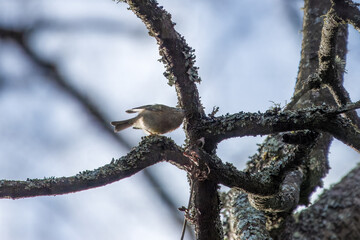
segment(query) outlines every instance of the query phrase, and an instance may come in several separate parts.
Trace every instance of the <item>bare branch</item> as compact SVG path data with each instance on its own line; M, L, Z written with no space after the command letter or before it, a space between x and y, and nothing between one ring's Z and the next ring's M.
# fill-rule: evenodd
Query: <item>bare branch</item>
M319 65L318 74L321 80L324 85L328 86L334 98L339 106L344 105L351 102L349 94L343 85L343 74L345 70L345 58L342 58L342 56L338 56L336 50L338 43L339 39L338 37L340 28L343 27L341 18L337 14L335 9L336 5L334 3L326 15L323 26L319 52ZM353 121L353 123L359 127L360 127L360 120L355 111L350 111L345 114ZM342 7L337 6L338 10Z
M153 0L142 1L138 0L129 0L125 1L129 6L131 10L142 20L148 29L150 36L155 37L159 46L159 52L161 56L161 61L165 64L166 70L165 75L169 80L170 85L175 84L178 96L180 107L186 111L186 116L184 126L185 131L191 143L195 143L198 138L194 137L195 131L196 130L190 127L197 125L201 117L205 115L199 98L199 94L195 83L201 81L198 75L198 68L194 66L195 60L194 50L188 46L185 40L174 28L174 24L171 19L171 15L168 13Z
M207 179L203 181L193 181L194 186L193 188L195 193L197 193L193 195L193 202L195 227L196 239L202 240L208 239L221 240L223 239L223 235L220 218L220 205L218 193L218 186L216 182Z
M334 83L338 83L338 77L337 72L340 70L336 66L335 60L336 56L336 46L337 36L339 25L339 20L334 13L332 8L330 9L326 16L324 20L324 26L323 24L321 39L319 51L319 68L318 70L320 77L325 84L334 85Z
M38 54L38 53L31 48L26 40L28 36L38 29L38 27L43 27L40 23L40 26L37 25L29 30L11 30L0 28L0 38L9 38L16 41L30 60L32 61L48 76L47 79L54 81L60 88L62 90L68 94L81 104L81 105L96 121L99 127L103 129L105 133L115 140L122 147L129 151L132 146L128 141L119 134L115 134L107 119L105 119L104 115L96 105L91 100L71 85L67 79L62 75L56 64L42 59ZM150 169L144 169L143 172L146 179L153 187L154 191L156 191L161 199L168 207L176 220L182 224L182 220L179 216L175 202L164 189L151 171Z
M308 145L304 145L284 147L287 157L283 159L279 159L278 161L273 161L266 167L261 170L261 172L255 172L255 173L239 171L233 165L229 163L224 164L216 155L210 155L201 149L191 150L187 150L186 156L187 155L195 165L198 165L197 172L193 175L197 174L197 179L207 179L224 185L228 187L239 189L244 192L261 197L266 197L273 196L279 192L279 187L283 180L283 175L285 172L292 171L302 164L306 162L304 158L307 156L310 144ZM203 163L199 163L197 159L201 159Z
M359 239L360 235L360 224L359 220L360 210L360 190L359 186L360 178L360 165L358 165L339 182L330 189L324 192L314 204L300 213L297 217L297 221L293 222L286 231L294 236L290 239L326 239L331 238L331 236L341 239Z
M326 0L304 0L304 5L303 32L302 30L303 37L301 49L301 56L298 73L297 80L295 88L295 92L299 91L302 87L304 83L309 76L317 72L318 64L318 53L321 36L320 34L323 24L321 20L321 16L325 15L330 7L330 2Z
M108 184L128 177L156 163L163 161L168 161L182 169L189 164L188 160L183 156L182 151L171 139L165 137L153 136L144 137L137 147L132 149L127 155L104 166L94 170L81 172L74 176L68 177L37 179L29 179L25 181L5 180L0 180L0 198L11 198L13 199L29 197L49 195L56 195L76 192L96 187L104 186Z
M231 189L226 195L224 212L226 223L229 228L224 230L228 239L250 239L252 238L257 239L270 240L272 239L269 234L266 228L266 219L263 212L256 209L251 206L248 200L247 195L235 189Z
M198 133L198 129L193 126L198 126L201 119L205 114L199 98L199 94L195 82L199 83L198 68L194 66L195 60L194 50L188 46L185 40L174 28L174 24L171 20L171 15L165 11L161 6L160 8L155 0L149 0L145 1L137 0L126 0L125 2L129 5L131 10L142 20L148 29L151 36L155 37L159 46L159 52L161 56L161 61L165 64L166 70L165 75L169 81L169 85L175 84L180 107L185 110L185 114L184 129L189 145L196 146L197 140L201 138ZM219 213L219 203L216 183L208 180L198 182L194 182L197 178L192 175L192 179L194 186L194 202L193 206L196 210L195 214L196 222L195 228L197 239L222 239L222 234ZM215 146L212 146L206 151L211 152Z
M355 150L360 153L360 130L349 120L345 118L339 117L337 117L337 118L333 120L328 122L328 124L322 126L319 126L321 130L331 133L334 137L351 147Z
M359 31L360 33L360 11L358 7L359 5L350 0L342 1L344 0L332 0L334 10L335 10L336 15L347 23L353 25L355 29Z
M303 179L303 174L301 169L287 172L282 183L281 183L279 192L275 196L270 198L264 197L260 197L252 195L248 195L250 203L254 207L259 210L270 212L281 212L288 211L292 210L296 208L298 204L300 195L300 187L302 183Z
M233 137L252 136L270 134L288 131L302 130L304 129L325 131L335 136L345 143L354 147L359 150L360 148L360 143L354 142L349 142L359 137L355 126L346 126L348 134L353 133L348 137L342 136L338 133L338 129L333 129L335 123L339 129L343 128L337 123L338 119L335 115L360 108L360 100L359 102L351 104L338 108L330 108L327 106L322 106L298 110L296 111L282 111L282 112L271 110L264 113L240 113L218 117L209 120L205 120L202 127L200 127L202 131L206 133L205 138L209 140L217 143L225 139Z
M315 73L308 75L307 79L302 81L302 85L299 85L298 90L297 89L291 99L291 102L290 102L286 105L285 110L289 110L294 108L300 99L301 98L307 93L312 90L317 90L321 88L322 86L321 78L320 78L319 74Z
M258 196L271 196L277 194L279 190L279 186L282 181L282 177L283 173L295 168L301 164L305 163L304 158L310 150L309 146L297 146L287 151L287 157L278 161L274 161L265 169L258 173L251 173L238 171L235 167L230 164L224 164L216 156L210 155L200 149L187 150L186 154L197 167L195 172L192 173L193 180L195 185L194 190L197 194L194 195L195 220L196 223L195 228L199 239L207 239L204 237L214 236L213 234L218 233L217 229L209 229L209 225L215 217L212 215L218 212L216 201L218 200L215 193L217 182L230 187L233 187ZM282 183L282 187L285 188L292 184L289 181L294 179L289 177L286 181ZM203 160L200 163L199 159ZM212 185L214 187L208 187Z
M224 164L218 157L209 155L204 151L200 149L196 150L196 155L205 163L204 166L199 166L205 174L201 174L206 178L229 187L234 187L240 189L245 192L254 194L262 196L267 196L275 194L278 186L273 177L277 174L273 173L271 174L275 175L267 178L262 175L264 174L253 174L240 171L236 169L233 165L228 163ZM291 162L287 165L294 164L294 162Z

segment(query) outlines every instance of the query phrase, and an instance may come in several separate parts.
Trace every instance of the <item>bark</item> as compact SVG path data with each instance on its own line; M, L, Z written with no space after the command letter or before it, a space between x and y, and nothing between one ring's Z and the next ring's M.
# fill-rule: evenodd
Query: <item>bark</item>
M314 204L300 213L295 215L293 226L286 229L286 233L283 237L291 235L293 239L319 240L322 239L359 239L360 235L360 190L359 186L360 178L360 165L358 165L339 182L330 189L324 192Z
M334 20L333 10L329 11L331 5L330 1L318 1L306 0L304 9L303 39L300 66L293 99L286 108L287 110L303 108L313 105L320 105L324 104L332 106L346 102L351 102L345 89L341 88L343 81L343 67L336 66L336 58L345 59L346 51L347 27L340 24ZM293 190L300 188L299 198L289 190L283 191L289 199L280 197L281 191L277 197L265 198L249 195L250 203L258 209L262 210L265 214L267 221L263 228L269 231L273 239L292 239L298 234L293 224L295 222L292 213L298 204L308 205L311 193L322 184L321 179L325 176L329 169L327 157L330 144L332 140L332 135L322 133L315 141L306 157L307 161L302 166L301 170L304 174L302 182L299 178L291 181ZM253 172L264 171L272 161L287 157L287 150L294 148L281 141L281 136L279 134L267 138L264 143L260 146L259 151L248 164L248 171ZM357 115L353 113L347 116L354 124L357 120ZM315 227L316 223L303 222L297 223L305 228L315 223L314 228L319 229ZM243 224L250 224L252 217L242 219ZM294 202L288 208L284 202ZM355 137L351 142L359 142L359 138ZM326 15L325 28L322 18ZM321 217L315 213L312 217ZM356 131L359 129L351 127Z

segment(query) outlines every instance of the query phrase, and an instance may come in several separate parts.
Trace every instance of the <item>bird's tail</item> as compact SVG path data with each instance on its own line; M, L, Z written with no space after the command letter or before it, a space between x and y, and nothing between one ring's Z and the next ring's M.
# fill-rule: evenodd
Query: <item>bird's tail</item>
M129 127L133 125L137 119L137 117L133 118L127 120L119 121L114 121L109 124L113 125L115 127L114 131L117 132L118 132Z

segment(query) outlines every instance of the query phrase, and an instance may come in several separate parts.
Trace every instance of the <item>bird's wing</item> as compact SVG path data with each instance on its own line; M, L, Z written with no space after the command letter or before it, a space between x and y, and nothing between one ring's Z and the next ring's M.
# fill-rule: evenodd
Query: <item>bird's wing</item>
M144 111L142 110L151 108L152 105L146 105L142 106L134 108L127 110L125 111L128 113L134 113Z

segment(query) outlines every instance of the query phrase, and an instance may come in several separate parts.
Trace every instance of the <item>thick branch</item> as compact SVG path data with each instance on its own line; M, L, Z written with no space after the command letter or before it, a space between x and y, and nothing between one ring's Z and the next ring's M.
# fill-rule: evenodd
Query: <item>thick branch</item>
M10 198L14 199L21 198L48 195L56 195L70 193L84 190L105 185L128 177L156 163L163 161L168 161L181 168L189 164L188 160L183 156L182 151L171 139L165 137L153 136L143 138L143 139L137 147L132 149L127 155L117 160L113 160L111 163L92 171L84 171L74 176L68 177L37 179L29 179L25 181L5 180L0 180L0 198Z
M301 169L286 173L283 181L280 186L279 192L273 197L269 198L265 197L265 198L252 195L248 195L250 204L254 207L259 210L270 212L279 212L290 211L296 208L299 202L300 194L300 187L302 183L303 179L303 174Z
M210 180L224 185L228 187L235 187L240 189L245 192L250 193L257 195L263 196L267 196L275 194L277 190L277 184L272 177L277 175L276 173L272 173L272 176L266 179L262 174L253 174L240 171L235 168L232 164L228 163L224 164L216 155L211 155L207 154L204 150L200 149L196 149L194 150L187 150L187 155L197 166L195 174L197 175L197 179L201 178ZM293 162L284 165L284 166L293 164Z
M250 239L259 239L268 240L272 239L266 229L266 219L263 212L258 210L254 208L250 205L246 194L243 193L238 190L232 189L227 194L225 213L225 217L227 222L228 227L225 231L228 239L241 239L245 240Z
M195 181L193 190L197 194L194 194L193 205L195 213L195 227L196 239L200 240L215 239L213 240L219 239L217 240L223 239L223 235L220 218L220 210L219 203L218 188L217 183L209 180L202 181Z
M337 15L338 16L347 23L353 25L355 29L359 31L360 33L360 11L358 7L359 5L354 4L354 2L350 0L345 0L347 1L341 0L333 0L333 7Z
M298 88L300 89L297 89L292 97L290 102L286 105L285 110L287 110L294 109L294 108L298 102L304 95L312 90L319 90L322 86L321 78L320 78L319 74L315 73L311 74L305 79L303 80L301 86L299 83Z
M321 35L320 35L323 24L321 16L325 15L328 10L330 6L330 2L327 0L305 0L304 5L303 32L302 30L303 37L301 49L301 57L295 90L297 92L303 88L304 81L312 74L316 73L318 65L318 53Z
M174 28L175 24L171 20L171 15L158 5L156 1L152 0L143 1L139 0L128 0L124 1L129 5L131 10L142 20L148 29L151 36L155 37L159 46L159 52L162 57L161 61L165 64L166 70L165 75L169 80L169 85L175 84L178 96L180 107L186 111L186 120L184 124L185 131L191 143L193 143L199 138L192 136L195 134L195 130L190 127L198 124L196 124L204 114L202 106L200 102L198 91L195 82L200 82L200 78L198 75L197 67L194 66L195 60L194 50L188 46L185 40Z
M337 50L338 42L342 39L338 37L340 27L341 28L347 27L342 25L342 21L337 14L335 8L334 3L326 15L323 26L319 52L319 65L318 74L321 80L324 85L328 86L334 98L339 106L344 105L351 102L349 94L343 85L343 74L345 70L345 56L338 55ZM359 127L360 127L360 120L355 111L350 111L345 114L353 121L353 123ZM340 31L341 32L347 32L345 31Z
M337 118L333 120L328 122L326 125L320 126L319 125L319 129L323 130L323 131L331 133L334 137L351 147L355 150L360 153L360 129L353 125L352 122L345 118L339 117L337 117Z
M192 178L194 182L194 192L196 193L193 200L195 212L195 227L198 239L209 239L210 235L212 240L222 236L219 232L218 227L212 228L209 226L218 226L218 209L217 184L220 183L230 187L240 189L258 196L271 196L276 194L279 190L279 186L282 181L282 177L283 173L295 168L305 161L302 160L308 153L309 146L293 147L289 150L295 150L287 152L287 157L278 161L273 161L270 166L261 172L255 173L244 172L238 171L235 167L230 164L224 164L216 156L208 154L201 149L187 150L186 154L197 167L192 171ZM292 178L288 177L282 184L282 189L288 189L291 183Z
M288 131L302 130L306 129L313 130L321 130L332 134L340 140L360 151L360 145L359 141L355 141L359 138L359 130L354 126L350 124L342 126L339 122L340 117L336 117L334 115L360 108L360 102L349 104L340 108L330 108L326 106L322 106L294 111L284 111L280 112L270 110L264 113L241 113L218 117L205 121L203 127L200 128L209 135L204 137L209 141L213 141L217 143L225 139L233 137L252 136L270 134ZM351 135L340 134L340 131L346 130L346 133ZM333 129L335 125L337 129Z
M284 147L284 152L286 152L286 158L280 159L276 161L272 161L269 165L265 167L259 172L245 172L237 170L232 164L228 163L224 164L216 155L210 155L201 149L193 150L194 151L187 150L186 154L197 167L195 174L197 175L197 179L201 178L210 180L224 185L228 187L239 189L244 192L261 197L269 197L278 193L280 184L284 184L282 179L285 172L292 171L305 162L305 158L308 153L310 145L300 145L298 146ZM200 162L197 160L199 159L203 160Z
M238 170L232 165L228 163L216 167L214 179L216 177L217 182L225 186L232 188L240 189L244 192L253 194L259 196L270 196L275 194L278 190L279 182L277 182L275 176L268 176L269 178L264 177L263 175L267 175L266 173L264 174L260 173L254 174L241 171Z
M283 173L295 168L305 162L303 157L308 156L309 146L295 146L286 151L287 157L276 161L272 161L268 167L257 173L244 172L238 171L235 167L230 164L223 164L221 160L214 155L210 155L201 149L187 150L186 154L196 167L192 173L192 178L194 182L194 189L195 193L194 198L195 217L196 223L195 227L197 233L198 239L209 239L209 235L216 239L221 236L217 228L210 228L211 224L217 226L218 220L218 203L216 186L219 183L242 190L257 196L271 196L276 195L279 191L279 185L282 183L280 190L287 190L289 186L293 187L291 182L294 178L292 174L282 182L282 177ZM293 203L298 201L299 197L299 190L296 195L295 193L286 199L293 199L293 196L297 196L291 203L291 207L295 207ZM302 178L300 181L296 181L297 186L300 186Z
M199 94L195 83L200 81L197 70L198 68L194 66L195 60L194 50L188 46L185 40L174 28L174 24L171 20L171 15L165 11L161 6L160 8L155 0L126 0L125 2L129 5L131 10L143 21L148 29L151 36L155 37L159 46L159 52L162 57L161 61L165 64L166 70L165 75L169 81L169 85L175 84L180 107L185 110L185 115L184 128L189 146L196 146L197 140L200 139L197 127L202 117L205 115L199 98ZM219 217L219 203L217 193L217 183L209 180L199 181L197 177L191 176L193 180L193 184L194 198L193 203L196 210L196 223L195 227L196 231L197 239L222 239L220 220ZM194 165L195 172L202 171ZM214 146L206 150L211 153ZM199 163L203 162L200 158Z
M288 226L290 228L285 231L293 235L291 239L329 239L333 238L340 239L360 239L360 190L359 186L360 178L360 165L358 165L337 184L330 189L324 192L314 204L305 210L304 209L293 224Z
M322 33L319 51L319 69L318 69L320 77L324 83L332 85L335 83L341 84L337 81L338 79L336 64L335 62L336 54L336 47L337 35L339 27L339 20L333 12L333 9L330 9L326 16L324 20L324 24L322 29Z
M291 105L286 108L287 110L292 109L297 109L315 106L319 106L323 104L335 107L333 97L327 88L320 88L322 83L318 73L318 54L321 36L320 34L323 26L323 17L328 11L330 7L330 1L326 0L305 0L304 10L303 37L300 63L297 81L295 88L295 96ZM302 168L304 175L304 180L301 188L299 204L307 204L310 195L316 187L321 184L321 179L327 172L329 168L327 158L328 149L331 142L331 136L328 134L320 134L317 138L314 145L308 148L310 153L306 155L307 160ZM259 153L254 156L250 166L256 171L261 171L262 168L273 161L284 158L288 155L283 151L284 147L289 147L285 144L281 144L282 136L278 134L277 135L268 137L264 143L259 149ZM278 236L281 234L283 227L287 224L291 211L287 212L267 214L267 228L270 232L272 236ZM337 33L339 39L336 49L336 53L341 59L345 59L346 49L346 28L341 28ZM280 239L291 239L289 238L277 238ZM308 87L303 85L308 83Z

